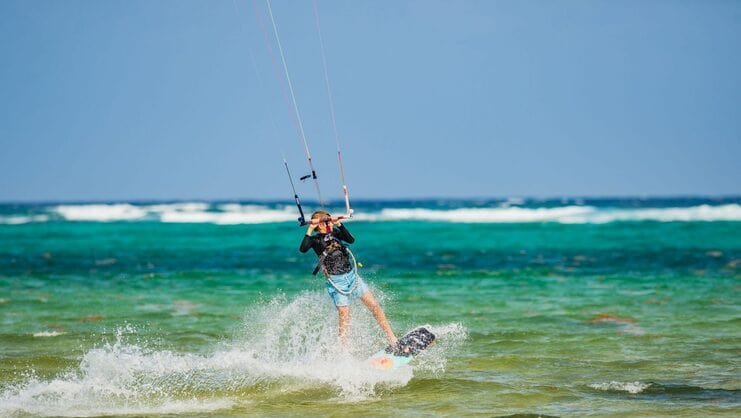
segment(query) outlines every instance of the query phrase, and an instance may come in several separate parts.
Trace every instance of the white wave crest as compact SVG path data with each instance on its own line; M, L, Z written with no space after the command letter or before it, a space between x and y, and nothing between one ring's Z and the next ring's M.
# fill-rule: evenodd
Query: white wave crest
M209 203L201 202L182 202L180 203L162 204L142 206L145 210L157 213L176 212L190 212L207 211L211 205Z
M422 221L460 223L531 223L596 224L616 222L655 221L662 222L690 222L741 221L741 205L735 203L720 205L710 205L706 204L688 207L644 208L609 208L577 205L533 208L514 206L519 201L512 204L506 203L497 207L474 207L450 209L410 208L387 208L370 212L356 211L355 220L376 222L393 221ZM95 204L63 205L51 207L50 212L68 221L80 221L103 222L148 220L169 223L209 223L223 225L293 222L298 217L294 206L277 206L231 203L221 204L215 207L208 203L200 202L183 202L168 204L144 205L122 204ZM0 217L0 224L18 224L50 221L49 215L8 215Z
M66 332L58 331L43 331L41 332L33 333L33 337L53 337L62 335L66 334Z
M198 210L184 211L167 211L159 214L161 222L170 223L209 223L225 225L244 224L256 224L285 222L295 220L297 217L291 208L273 209L264 206L256 205L249 205L229 204L218 206L222 211L218 212Z
M465 223L512 223L557 221L577 216L583 216L595 210L590 207L569 206L556 208L540 208L532 209L516 207L500 208L464 208L449 210L438 210L418 208L402 209L384 209L378 214L363 215L357 216L357 219L394 221L413 220L450 222Z
M29 223L40 223L49 221L49 216L45 215L21 216L23 215L12 215L10 216L0 216L0 224L11 225L19 225Z
M735 204L717 206L705 205L683 208L657 208L623 209L598 208L590 206L569 206L550 208L533 208L511 207L489 208L464 208L448 210L439 210L419 208L401 209L384 209L378 214L359 214L355 218L359 220L376 221L430 221L460 223L526 223L553 222L569 224L600 223L607 223L621 221L649 221L672 222L709 221L741 221L741 205Z
M88 205L61 205L53 208L54 211L68 221L93 221L98 222L127 221L144 219L148 212L141 207L128 204L90 204Z
M632 382L620 382L612 381L608 382L593 384L588 386L594 389L604 391L614 391L627 392L633 394L641 393L651 385L647 383L642 383L638 381Z
M209 223L226 225L233 224L250 224L273 223L291 221L297 218L293 209L289 207L273 208L261 205L224 204L218 206L219 211L211 210L210 203L196 202L185 202L181 203L148 205L114 204L97 204L63 205L53 207L52 211L67 221L107 222L153 220L168 223ZM9 219L17 223L32 222L37 220L24 218L19 220Z
M713 221L741 221L741 205L737 204L729 204L717 206L704 205L682 208L658 208L628 209L609 211L597 211L588 218L588 221L594 223L603 223L619 221L649 221L672 222Z

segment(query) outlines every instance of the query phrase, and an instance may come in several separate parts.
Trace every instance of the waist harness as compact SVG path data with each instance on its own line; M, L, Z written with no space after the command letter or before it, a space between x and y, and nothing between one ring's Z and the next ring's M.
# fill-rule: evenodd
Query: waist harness
M321 268L322 269L327 280L337 292L346 296L352 294L358 286L357 276L353 283L351 289L348 291L344 291L337 286L332 280L328 270L324 263L327 258L340 257L344 256L347 257L347 262L349 263L350 271L356 271L355 264L355 258L351 251L340 242L337 238L330 235L323 237L326 244L324 251L319 256L319 260L312 273L315 276Z

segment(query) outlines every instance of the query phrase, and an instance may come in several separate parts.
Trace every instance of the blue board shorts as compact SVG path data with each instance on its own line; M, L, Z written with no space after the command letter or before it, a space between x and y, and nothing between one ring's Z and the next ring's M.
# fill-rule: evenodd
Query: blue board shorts
M334 285L328 280L326 284L328 293L330 297L333 301L336 307L345 306L349 305L350 300L362 297L368 290L367 286L361 277L356 274L354 270L342 275L331 275L330 278ZM341 290L342 292L338 291L335 286ZM354 285L357 280L357 286Z

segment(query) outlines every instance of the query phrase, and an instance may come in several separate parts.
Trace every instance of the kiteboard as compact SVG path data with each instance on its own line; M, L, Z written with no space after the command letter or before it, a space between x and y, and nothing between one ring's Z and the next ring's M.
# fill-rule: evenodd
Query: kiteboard
M400 338L395 346L389 346L381 350L369 358L368 360L373 367L384 369L396 369L409 363L416 355L430 347L435 343L437 337L425 327L418 327Z

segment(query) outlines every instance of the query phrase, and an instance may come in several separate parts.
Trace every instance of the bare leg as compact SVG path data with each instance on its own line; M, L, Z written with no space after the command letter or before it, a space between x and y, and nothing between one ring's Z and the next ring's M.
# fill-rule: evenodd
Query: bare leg
M350 319L350 310L349 306L338 306L338 322L339 326L338 333L340 341L342 348L347 348L348 344L347 335L349 327Z
M360 299L371 312L375 318L379 325L386 335L389 343L394 346L397 342L397 339L386 317L384 312L370 291L366 291Z

